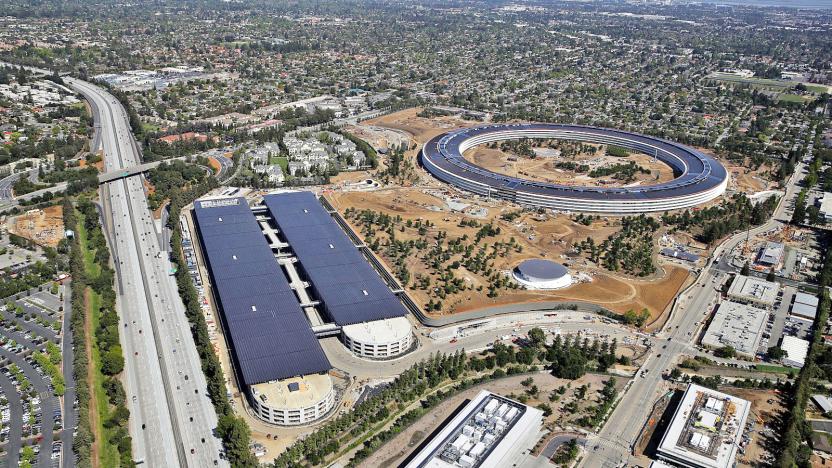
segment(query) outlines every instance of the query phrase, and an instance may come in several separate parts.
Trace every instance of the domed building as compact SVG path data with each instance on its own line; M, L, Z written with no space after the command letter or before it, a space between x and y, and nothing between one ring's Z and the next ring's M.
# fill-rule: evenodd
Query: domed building
M549 260L539 259L532 259L521 262L513 271L514 279L529 289L546 290L560 289L572 285L572 278L566 267L561 264Z

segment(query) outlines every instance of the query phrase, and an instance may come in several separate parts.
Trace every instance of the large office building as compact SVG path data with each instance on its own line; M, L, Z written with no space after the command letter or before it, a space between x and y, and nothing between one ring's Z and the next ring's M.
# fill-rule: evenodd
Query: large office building
M424 145L420 154L420 161L427 170L440 180L481 196L502 199L525 206L571 211L581 211L626 214L663 211L692 207L709 201L722 195L727 187L728 173L719 162L695 149L659 138L619 130L577 125L536 123L523 124L515 123L479 126L457 130L438 135ZM465 159L462 154L473 147L491 142L522 138L550 138L613 145L650 155L670 166L676 176L673 180L661 183L631 187L575 186L529 180L492 172Z
M209 272L212 290L229 347L235 374L251 405L262 419L276 424L293 425L306 424L326 414L334 405L333 387L328 374L331 366L255 218L244 198L195 201L194 217L206 266Z
M538 440L543 418L542 411L486 391L482 391L467 404L418 452L412 456L405 468L500 468L513 466L523 452L532 448Z
M691 384L684 394L670 424L664 434L657 452L660 458L674 465L689 468L730 468L734 466L736 456L750 410L749 401L697 385Z
M736 275L729 289L727 294L730 299L738 303L748 304L767 309L771 308L775 302L779 291L779 284L763 280L748 276Z
M294 264L303 279L308 280L312 294L320 303L319 308L325 319L341 328L341 339L348 348L361 357L373 359L389 359L410 351L414 343L413 332L403 304L334 219L323 207L313 193L302 191L266 195L263 202L276 225L278 234L298 261Z
M726 346L732 346L739 355L753 358L756 354L768 315L768 311L752 306L724 300L718 307L702 340L702 345L711 348L720 348Z

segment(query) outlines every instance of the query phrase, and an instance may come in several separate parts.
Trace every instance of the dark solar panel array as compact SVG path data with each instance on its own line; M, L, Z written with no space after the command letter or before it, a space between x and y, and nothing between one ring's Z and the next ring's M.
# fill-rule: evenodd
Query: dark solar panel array
M407 315L401 303L344 232L311 192L291 192L265 196L264 201L277 224L281 235L289 244L298 259L299 269L310 281L314 294L321 302L325 313L341 326Z
M485 184L495 189L506 188L520 192L542 195L603 200L637 200L663 198L697 193L718 186L727 176L724 167L708 156L694 149L663 139L617 130L585 126L554 124L504 124L469 128L438 135L425 144L422 155L443 169L473 181ZM476 165L465 159L459 150L465 140L485 134L505 130L542 131L569 131L580 132L581 140L592 141L591 137L624 139L618 145L649 153L649 149L655 149L658 158L672 167L679 177L668 182L631 188L589 187L579 187L521 179L493 172Z
M245 384L250 385L280 379L329 371L331 366L309 324L259 225L244 198L195 202L195 219L215 292L230 339L237 367Z

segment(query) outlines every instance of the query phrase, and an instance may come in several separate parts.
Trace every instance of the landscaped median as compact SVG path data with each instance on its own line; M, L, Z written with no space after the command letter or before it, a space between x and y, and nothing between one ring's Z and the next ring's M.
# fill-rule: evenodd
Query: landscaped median
M128 428L129 411L125 405L125 392L119 378L124 362L118 335L118 316L115 311L116 294L113 286L114 272L109 266L109 254L95 206L88 199L80 199L75 208L69 200L64 207L64 224L77 233L71 243L70 268L72 275L73 313L71 323L75 353L74 369L80 413L78 431L73 448L78 457L78 466L102 466L113 467L133 465L131 443Z

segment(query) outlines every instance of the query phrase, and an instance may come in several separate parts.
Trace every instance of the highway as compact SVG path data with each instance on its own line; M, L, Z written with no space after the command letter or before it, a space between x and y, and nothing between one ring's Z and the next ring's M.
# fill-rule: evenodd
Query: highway
M120 334L125 356L125 380L130 412L130 432L133 439L134 461L151 466L176 466L189 467L228 466L220 457L221 442L212 434L218 420L207 393L207 386L174 278L169 274L171 265L163 247L148 207L141 173L130 177L117 178L100 186L105 228L113 255L117 277L117 308L123 323ZM100 126L99 136L104 152L106 172L122 172L140 164L139 153L128 124L125 111L115 98L104 90L83 81L67 78L66 82L93 104L95 122Z
M699 325L716 303L718 287L724 278L728 253L738 244L746 239L747 233L743 231L726 240L715 249L712 258L694 283L684 291L671 312L671 316L642 367L641 377L636 377L599 433L589 439L586 456L580 465L586 467L615 467L632 462L632 448L656 401L667 389L662 378L662 373L671 369L682 354L691 354ZM769 221L749 231L751 237L788 222L788 213L799 190L798 185L803 178L803 164L798 164L774 213ZM717 258L721 259L718 264L712 261Z

